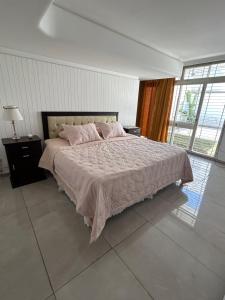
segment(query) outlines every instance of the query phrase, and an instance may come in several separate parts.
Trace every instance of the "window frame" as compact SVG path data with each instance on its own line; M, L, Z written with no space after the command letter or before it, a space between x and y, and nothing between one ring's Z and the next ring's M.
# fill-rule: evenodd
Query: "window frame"
M183 68L181 78L175 81L175 85L187 85L202 84L202 88L199 105L197 111L196 120L193 127L192 128L193 131L189 147L187 150L190 153L198 155L202 157L206 157L213 160L219 161L217 158L219 150L222 140L222 136L225 131L225 122L224 122L218 142L214 157L206 155L193 151L192 149L194 141L200 115L205 95L207 86L207 84L220 83L225 83L225 76L209 77L200 78L188 79L184 79L185 70L188 69L201 67L215 65L213 64L218 64L225 63L225 60L217 60L219 61L215 61L209 62L196 64L186 65ZM172 125L171 138L170 136L170 144L173 138L174 130L177 122L175 120L169 120L169 124ZM180 91L177 100L175 111L175 119L176 117L177 111L179 107L181 95ZM181 92L181 87L180 90Z
M190 65L186 65L183 67L182 74L180 79L175 81L175 85L185 85L192 84L217 83L225 82L225 76L209 77L202 78L188 79L184 79L185 70L188 69L200 67L207 66L212 66L210 65L225 63L225 60L221 60L219 61L215 61L207 63L194 64Z

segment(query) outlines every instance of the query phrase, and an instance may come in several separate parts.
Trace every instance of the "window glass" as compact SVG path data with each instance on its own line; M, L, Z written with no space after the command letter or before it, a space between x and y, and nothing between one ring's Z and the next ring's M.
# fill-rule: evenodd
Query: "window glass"
M203 78L214 77L225 76L225 63L219 63L217 64L207 65L203 66L187 68L184 69L184 79L194 79Z

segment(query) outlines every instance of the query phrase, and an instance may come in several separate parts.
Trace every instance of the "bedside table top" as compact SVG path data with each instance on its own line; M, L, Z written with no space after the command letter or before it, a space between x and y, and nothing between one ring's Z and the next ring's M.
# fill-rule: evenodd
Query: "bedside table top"
M10 138L3 138L2 141L3 145L17 144L31 142L39 141L41 140L39 136L35 135L33 135L32 138L27 137L29 136L24 136L17 140Z
M123 128L125 129L129 129L127 130L132 129L139 129L139 127L130 125L124 125Z

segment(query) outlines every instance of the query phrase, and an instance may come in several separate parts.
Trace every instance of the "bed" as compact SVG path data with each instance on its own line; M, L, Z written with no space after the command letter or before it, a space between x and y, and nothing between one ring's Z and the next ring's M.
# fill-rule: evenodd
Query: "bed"
M98 122L114 122L118 120L118 112L42 112L43 129L46 146L40 161L39 166L48 170L52 173L61 189L63 189L70 199L76 206L76 211L84 217L85 223L91 227L91 235L90 242L95 241L100 235L108 218L121 212L126 208L142 200L147 197L152 196L163 188L179 180L184 184L193 180L192 169L186 151L178 147L163 143L155 142L148 139L132 135L128 135L124 137L116 137L105 140L91 142L78 145L72 146L65 140L58 138L59 129L62 124L79 125Z

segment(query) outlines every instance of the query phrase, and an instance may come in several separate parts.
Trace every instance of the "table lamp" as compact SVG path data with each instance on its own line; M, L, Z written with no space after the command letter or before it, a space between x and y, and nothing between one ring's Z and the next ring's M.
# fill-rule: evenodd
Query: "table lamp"
M15 121L19 121L24 119L23 118L17 106L11 105L7 106L3 106L4 111L4 115L3 116L5 121L8 121L12 122L13 132L14 133L12 139L19 139L21 138L17 136L15 125Z

